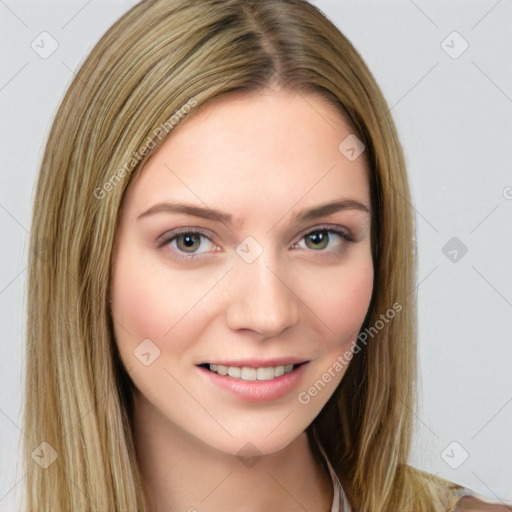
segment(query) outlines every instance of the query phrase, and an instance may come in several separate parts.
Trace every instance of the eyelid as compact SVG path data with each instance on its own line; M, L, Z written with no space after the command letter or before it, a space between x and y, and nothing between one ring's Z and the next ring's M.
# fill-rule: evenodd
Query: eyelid
M216 244L212 238L210 230L198 227L186 226L187 227L177 228L167 232L158 237L156 242L158 249L164 249L164 247L170 245L173 240L177 238L181 234L198 234L205 237L214 245ZM203 253L191 253L181 252L171 248L167 251L171 253L170 257L179 261L193 261L200 258L211 256L210 252L218 252L217 249Z
M184 226L184 227L165 232L156 239L157 244L163 244L167 243L172 239L180 234L194 232L196 232L205 236L213 242L212 237L212 233L209 229L193 226ZM337 224L327 223L315 226L309 227L303 230L296 236L296 240L298 241L305 236L317 231L328 230L340 231L353 240L350 230Z
M212 232L208 229L192 226L185 226L185 227L173 229L164 233L157 238L156 242L159 247L164 245L168 243L177 236L184 233L197 233L203 235L209 239L213 242L212 237Z
M319 231L328 231L333 232L343 238L346 243L354 242L354 238L349 230L345 227L335 224L322 224L310 227L303 230L296 236L295 241L290 245L295 246L306 236ZM168 244L178 236L185 233L194 233L202 235L208 239L213 244L215 244L211 231L204 228L192 226L186 226L174 229L166 232L158 237L156 241L158 249ZM190 260L202 257L207 257L208 253L191 253L187 255L187 253L176 253L173 257L184 260ZM318 251L318 253L327 253L331 251Z
M297 236L297 242L294 242L294 244L301 240L305 236L312 233L320 231L332 231L340 234L340 236L345 236L348 240L353 241L354 239L350 231L346 228L337 224L332 224L326 223L328 224L322 224L308 228L302 231Z

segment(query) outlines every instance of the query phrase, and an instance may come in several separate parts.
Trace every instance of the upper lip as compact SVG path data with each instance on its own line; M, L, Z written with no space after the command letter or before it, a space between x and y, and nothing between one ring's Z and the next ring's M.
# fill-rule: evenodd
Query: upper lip
M264 359L253 358L249 359L231 360L224 359L220 360L205 361L199 364L213 364L226 366L259 368L268 367L274 367L276 366L292 364L292 365L309 362L310 360L293 357L282 357L278 358Z

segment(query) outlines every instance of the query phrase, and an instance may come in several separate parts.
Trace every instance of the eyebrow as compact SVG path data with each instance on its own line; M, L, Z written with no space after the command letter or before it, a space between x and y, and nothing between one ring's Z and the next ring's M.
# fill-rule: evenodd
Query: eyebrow
M206 219L224 223L230 226L233 224L233 216L226 212L214 208L204 207L189 203L179 201L177 202L166 202L155 204L137 217L137 220L158 213L166 212L169 213L182 213ZM369 206L356 200L346 199L340 199L302 210L294 215L291 220L293 224L310 221L344 210L354 210L366 213L371 215L371 210Z

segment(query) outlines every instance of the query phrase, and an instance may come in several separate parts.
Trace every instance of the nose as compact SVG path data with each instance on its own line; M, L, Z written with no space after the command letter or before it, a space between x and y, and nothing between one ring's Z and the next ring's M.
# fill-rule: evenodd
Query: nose
M299 312L300 300L293 291L293 284L288 282L288 273L284 272L274 259L266 258L265 253L251 263L247 263L239 259L232 275L234 283L230 296L227 311L227 324L233 330L250 330L257 333L265 338L275 337L288 328L297 324L299 320Z

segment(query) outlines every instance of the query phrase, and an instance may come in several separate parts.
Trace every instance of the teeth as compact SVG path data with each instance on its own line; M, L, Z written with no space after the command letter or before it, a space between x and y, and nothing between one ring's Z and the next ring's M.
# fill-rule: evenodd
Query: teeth
M228 371L228 367L227 367L223 365L216 365L216 370L218 374L223 375L227 375ZM212 371L216 371L212 369L212 365L210 365L210 368Z
M229 367L228 370L228 375L232 377L239 378L241 377L241 368L237 367Z
M220 375L225 375L247 381L252 381L256 380L265 381L281 376L292 371L293 369L293 364L284 365L280 365L273 367L261 367L257 368L245 367L236 367L232 366L228 367L220 364L210 364L208 369Z
M248 380L252 381L257 379L257 369L253 368L243 367L241 370L240 374L240 378L243 380Z
M275 377L277 377L283 375L285 372L285 366L283 365L279 365L281 366L275 366L277 367L273 368Z
M281 365L281 366L273 368L274 367L264 367L256 369L256 373L258 381L259 380L269 380L275 377L282 375L284 372L284 366ZM282 369L282 371L278 371L278 369Z

